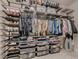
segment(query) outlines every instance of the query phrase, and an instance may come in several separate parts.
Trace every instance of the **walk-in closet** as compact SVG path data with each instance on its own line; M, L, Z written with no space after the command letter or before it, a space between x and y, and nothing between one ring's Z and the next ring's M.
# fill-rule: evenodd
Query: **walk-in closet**
M0 59L77 59L77 55L78 49L77 44L78 42L77 38L78 32L77 28L78 30L77 7L77 0L0 0Z

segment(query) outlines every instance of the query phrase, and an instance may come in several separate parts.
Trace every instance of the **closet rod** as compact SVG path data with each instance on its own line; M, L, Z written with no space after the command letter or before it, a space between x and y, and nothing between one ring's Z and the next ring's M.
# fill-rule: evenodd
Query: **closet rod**
M70 14L74 12L74 10L72 10L68 12L65 14Z

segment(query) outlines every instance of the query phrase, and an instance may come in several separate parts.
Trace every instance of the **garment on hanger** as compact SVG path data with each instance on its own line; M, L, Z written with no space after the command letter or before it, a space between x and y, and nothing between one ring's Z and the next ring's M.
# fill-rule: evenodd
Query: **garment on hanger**
M35 17L33 20L32 18L32 32L36 35L38 30L38 26L36 25L38 25L37 20Z
M68 28L67 23L67 19L62 19L63 25L62 32L63 30L63 34L64 36L67 32L68 34Z
M59 34L59 25L60 27L59 22L57 18L55 20L55 26L54 24L55 28L56 32L55 30L54 34Z
M58 19L57 17L58 21L58 34L61 34L62 33L61 28L61 19L60 18Z
M19 21L20 25L20 34L23 36L28 36L31 31L32 33L32 21L31 17L27 15L24 13L21 15L20 22Z
M72 39L70 34L68 33L66 33L66 37L65 44L65 48L67 51L72 50Z
M53 26L54 28L53 27L54 33L52 34L57 35L58 34L59 24L57 18L56 19L55 17Z
M74 21L70 20L72 28L73 33L77 33L78 32L76 27L74 23Z
M38 36L42 35L41 34L42 29L41 31L42 25L41 27L42 23L42 22L39 18L37 24L38 22Z
M71 23L68 19L67 21L68 25L67 23L68 28L68 32L71 36L72 34L72 30Z
M48 20L43 20L42 23L43 21L42 25L42 29L43 31L42 32L44 37L45 35L46 37L48 25Z
M48 20L48 33L51 34L52 34L54 28L53 27L53 20Z

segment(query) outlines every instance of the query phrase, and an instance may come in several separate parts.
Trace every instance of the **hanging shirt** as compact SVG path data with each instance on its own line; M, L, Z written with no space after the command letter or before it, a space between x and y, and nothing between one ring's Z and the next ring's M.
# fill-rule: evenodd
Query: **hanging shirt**
M54 25L53 23L54 28L53 26L54 33L52 34L58 34L58 24L57 19L54 19Z
M55 23L56 27L56 32L53 34L59 34L59 19L56 18L56 25Z
M78 31L75 25L73 20L70 20L72 28L72 32L75 33L79 32Z
M66 35L64 34L68 32L67 20L66 19L62 19L63 23L63 29L62 27L63 33L63 35Z
M48 32L51 33L53 32L53 21L52 20L48 20Z
M42 22L39 18L38 20L38 37L40 35L42 30L41 31L42 25L41 27L42 23Z
M71 36L72 34L72 30L71 23L68 19L67 21L68 25L68 32Z
M41 31L42 29L41 34L44 35L45 35L45 20L40 20L42 21L41 28L42 26Z
M43 33L42 31L44 37L47 33L48 25L48 20L43 20L42 23L43 21L43 25L40 25L44 27L42 27Z
M37 19L35 18L33 19L32 20L32 31L35 35L36 34L38 30L36 29L38 29L37 26L38 28L37 23Z
M58 19L58 33L61 34L62 33L61 30L61 21L62 20Z

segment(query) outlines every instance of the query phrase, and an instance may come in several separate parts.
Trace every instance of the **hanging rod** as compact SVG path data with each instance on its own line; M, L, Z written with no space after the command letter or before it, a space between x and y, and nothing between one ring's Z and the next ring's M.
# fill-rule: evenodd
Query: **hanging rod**
M68 12L65 14L70 14L74 12L74 10L72 10Z

